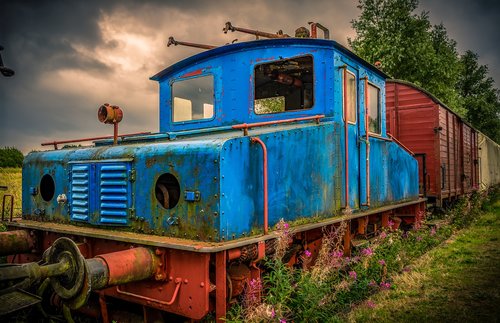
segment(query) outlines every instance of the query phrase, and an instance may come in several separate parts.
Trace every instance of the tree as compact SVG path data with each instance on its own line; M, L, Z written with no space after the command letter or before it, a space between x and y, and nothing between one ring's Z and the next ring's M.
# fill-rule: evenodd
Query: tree
M498 89L494 88L494 80L488 76L488 66L478 64L478 55L469 50L459 58L462 66L462 72L457 85L459 93L463 99L466 112L466 120L495 141L500 143L500 94Z
M358 19L352 20L352 25L358 34L354 40L348 39L350 45L355 53L372 63L378 60L382 61L382 70L394 78L401 79L415 83L429 91L460 113L464 112L461 108L461 101L455 87L461 70L456 48L456 42L448 37L446 30L442 24L432 27L427 12L423 12L418 15L413 13L418 6L418 0L360 0L358 7L362 11Z
M17 149L14 147L5 147L0 149L0 167L21 167L24 157L22 153Z

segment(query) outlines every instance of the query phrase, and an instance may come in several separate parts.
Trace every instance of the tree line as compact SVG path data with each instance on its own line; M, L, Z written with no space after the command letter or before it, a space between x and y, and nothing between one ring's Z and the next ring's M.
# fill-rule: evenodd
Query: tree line
M21 167L22 165L23 159L24 157L21 151L20 151L14 147L3 147L5 148L0 148L0 167Z
M450 108L496 142L500 142L500 92L495 86L494 79L488 76L488 66L478 63L478 54L471 50L459 55L456 41L450 38L444 24L432 25L429 20L429 12L414 13L419 4L419 0L359 0L360 16L351 22L356 34L355 39L348 39L349 44L355 53L371 63L380 61L384 72L394 78L409 81L432 93Z

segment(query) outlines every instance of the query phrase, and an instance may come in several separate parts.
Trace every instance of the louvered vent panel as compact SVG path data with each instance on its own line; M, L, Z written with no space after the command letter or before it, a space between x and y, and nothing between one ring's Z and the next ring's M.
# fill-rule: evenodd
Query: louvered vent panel
M99 175L99 198L100 218L99 222L102 224L113 224L118 225L127 223L129 203L129 191L128 170L126 164L115 164L111 165L101 165Z
M78 221L89 221L89 190L90 176L89 165L73 165L71 172L71 219Z

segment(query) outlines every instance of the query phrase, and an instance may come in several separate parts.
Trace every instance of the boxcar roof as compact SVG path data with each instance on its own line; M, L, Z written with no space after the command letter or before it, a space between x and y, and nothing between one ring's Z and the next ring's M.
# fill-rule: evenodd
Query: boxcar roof
M149 79L159 81L165 77L193 64L198 62L225 54L252 49L275 47L311 46L312 47L336 49L349 57L362 63L373 72L384 78L389 78L387 75L368 62L356 55L348 49L335 41L331 40L307 38L281 38L277 39L266 39L230 44L211 49L189 57L174 64L161 71Z
M427 96L437 104L448 110L452 113L456 115L461 121L476 131L478 131L474 126L467 121L460 115L454 111L445 104L439 99L431 93L425 89L411 82L403 80L397 79L387 79L386 82L389 83L395 83L405 85L413 88L421 92Z

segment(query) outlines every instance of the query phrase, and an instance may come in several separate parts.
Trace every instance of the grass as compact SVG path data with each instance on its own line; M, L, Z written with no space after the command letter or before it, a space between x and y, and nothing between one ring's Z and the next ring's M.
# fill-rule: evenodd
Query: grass
M500 293L499 289L500 265L500 201L496 201L488 212L483 215L470 227L462 230L450 238L441 246L431 251L414 263L411 272L400 274L394 277L395 289L374 295L346 316L349 322L390 322L423 321L446 322L496 322L500 316Z
M1 190L0 193L0 204L5 194L10 194L14 195L14 216L21 216L22 210L21 212L22 184L21 179L22 177L21 168L0 168L0 186L6 186L9 188L5 191ZM6 215L10 213L10 199L7 198L6 203ZM0 205L0 213L1 211L1 203Z

